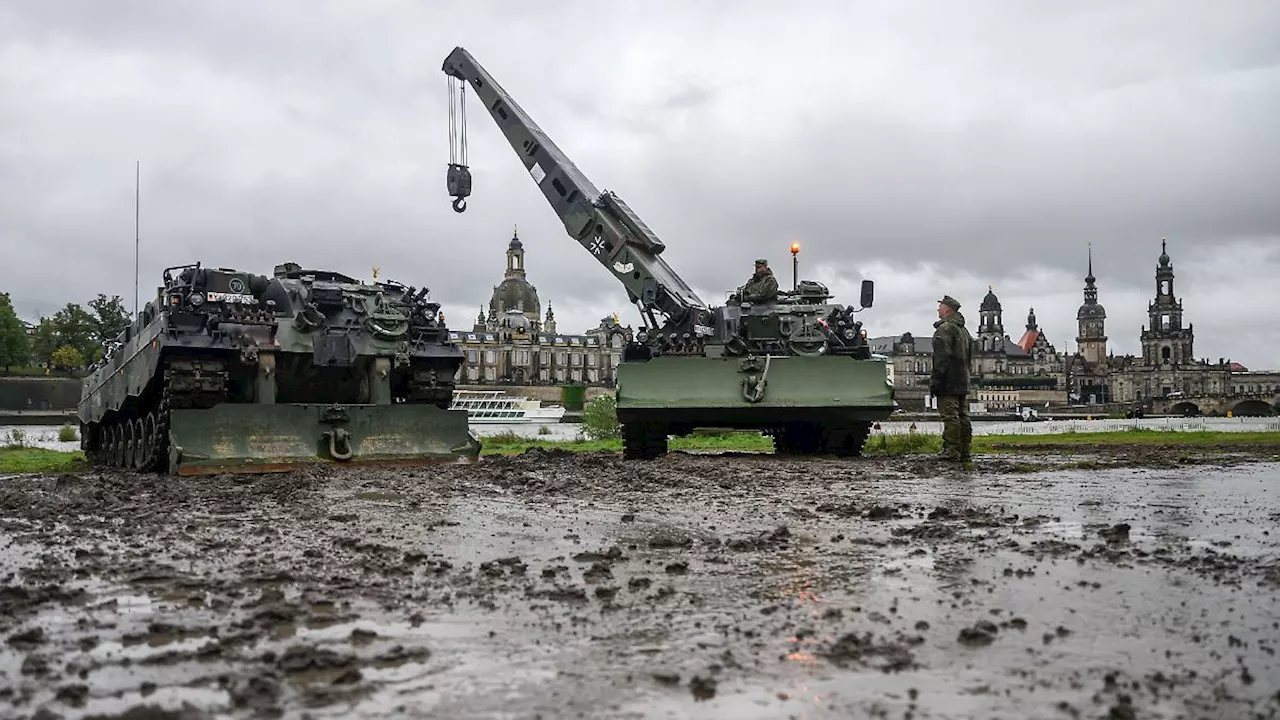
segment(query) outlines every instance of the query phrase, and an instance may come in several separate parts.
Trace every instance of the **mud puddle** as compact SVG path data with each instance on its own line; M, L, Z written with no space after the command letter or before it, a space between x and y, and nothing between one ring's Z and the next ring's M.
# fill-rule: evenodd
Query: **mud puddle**
M980 458L973 472L918 459L787 460L765 456L676 454L648 463L624 462L615 456L533 453L462 468L444 466L416 471L322 470L278 476L183 479L113 474L14 478L0 485L0 717L132 717L606 717L1252 717L1278 713L1280 567L1280 464L1238 456L1140 464L1126 455Z

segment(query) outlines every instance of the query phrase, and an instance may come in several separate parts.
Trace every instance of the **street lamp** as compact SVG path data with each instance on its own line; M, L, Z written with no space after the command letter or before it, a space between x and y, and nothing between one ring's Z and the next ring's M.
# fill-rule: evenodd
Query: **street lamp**
M793 291L797 290L798 286L798 255L800 248L798 241L794 241L789 248L793 258Z

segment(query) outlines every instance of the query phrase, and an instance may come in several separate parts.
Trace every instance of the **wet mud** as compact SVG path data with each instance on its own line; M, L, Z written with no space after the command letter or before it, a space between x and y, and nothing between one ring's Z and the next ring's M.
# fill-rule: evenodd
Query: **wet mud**
M1248 449L1094 448L1049 456L980 455L971 471L923 458L804 459L675 453L652 462L625 462L616 455L545 452L416 470L315 469L283 475L182 478L110 473L0 478L0 718L710 718L1059 718L1273 718L1280 714L1280 461L1273 447Z

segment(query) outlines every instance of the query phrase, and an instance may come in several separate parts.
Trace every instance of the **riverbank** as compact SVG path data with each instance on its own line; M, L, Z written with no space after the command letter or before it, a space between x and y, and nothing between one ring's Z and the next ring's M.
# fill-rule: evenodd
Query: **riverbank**
M1126 451L1147 465L1162 453L1174 458L1184 457L1188 452L1198 455L1244 452L1262 458L1280 458L1280 432L1184 432L1149 430L1013 436L1008 435L974 436L973 449L976 454L1056 455L1085 452L1102 453L1121 461ZM483 437L482 456L511 456L528 452L621 453L621 440L573 440L533 438L506 433ZM87 469L82 452L39 448L0 448L0 473L69 472ZM772 453L772 439L755 433L728 432L717 435L694 435L671 438L669 445L671 452L714 453ZM890 434L878 433L869 438L864 449L864 456L930 455L941 448L941 435L925 433Z

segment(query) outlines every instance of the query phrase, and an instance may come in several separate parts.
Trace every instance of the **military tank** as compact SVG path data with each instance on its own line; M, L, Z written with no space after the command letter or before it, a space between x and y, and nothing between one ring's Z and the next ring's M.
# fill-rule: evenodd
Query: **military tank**
M282 471L307 463L407 464L444 459L475 460L481 444L469 430L466 411L450 410L456 374L464 359L461 349L451 341L438 304L428 299L428 290L391 282L365 283L337 272L305 269L294 262L276 266L271 277L228 268L205 268L198 263L164 269L163 285L130 326L104 348L104 356L85 377L78 409L83 451L96 465L135 470L193 474Z
M455 212L465 212L472 187L466 147L465 102L469 87L496 124L570 235L625 287L629 301L639 308L645 328L629 338L616 371L616 398L625 458L653 458L668 451L668 438L702 427L757 429L772 437L776 451L785 453L859 455L873 423L888 419L896 407L890 360L871 352L863 325L854 315L873 304L874 281L862 280L860 307L829 302L834 298L825 284L793 277L793 287L763 301L743 302L738 292L713 309L661 257L666 245L616 193L598 190L487 71L461 46L447 55L442 67L450 82L450 158L446 181Z

